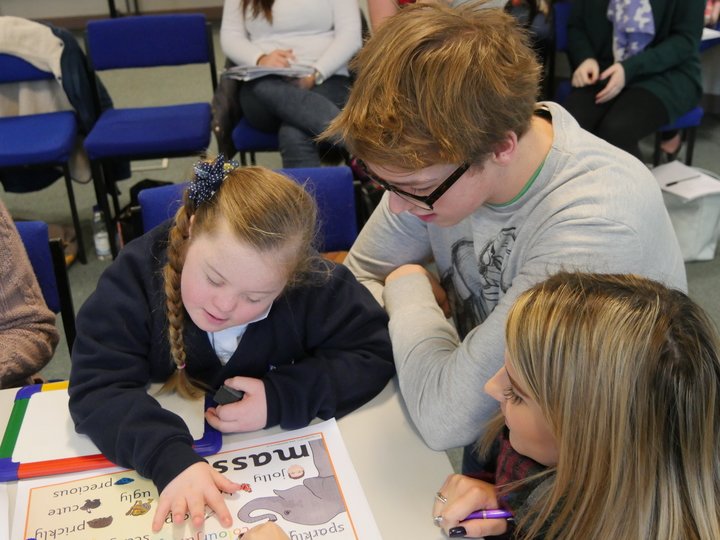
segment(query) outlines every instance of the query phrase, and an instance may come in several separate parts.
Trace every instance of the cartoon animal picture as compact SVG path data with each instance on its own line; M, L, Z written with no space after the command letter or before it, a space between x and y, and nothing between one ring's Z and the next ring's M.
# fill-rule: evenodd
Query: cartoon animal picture
M87 525L92 528L104 528L109 526L113 521L113 516L108 516L106 517L98 518L87 521Z
M127 511L125 515L140 516L146 514L151 508L151 503L154 499L150 498L144 503L140 500L135 501L132 507Z
M125 485L134 482L134 479L128 477L124 477L115 481L115 485Z
M290 522L303 525L318 525L326 523L340 513L346 511L327 452L321 439L317 439L309 442L313 456L313 460L318 471L318 476L304 479L302 484L283 490L273 490L276 496L262 497L251 500L240 508L237 515L244 523L252 523L266 519L277 522L277 516L271 512L275 512ZM258 510L265 510L270 511L257 515L250 515Z
M101 501L98 499L87 499L84 504L80 507L80 510L83 510L89 512L87 513L91 513L91 510L97 508L101 505Z

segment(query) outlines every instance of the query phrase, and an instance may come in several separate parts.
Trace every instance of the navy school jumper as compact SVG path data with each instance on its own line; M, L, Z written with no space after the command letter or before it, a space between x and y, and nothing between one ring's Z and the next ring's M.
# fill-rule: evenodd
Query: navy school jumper
M121 466L133 468L146 477L151 478L160 491L185 468L203 459L191 449L192 439L181 417L161 408L146 392L147 383L165 381L175 369L169 350L162 270L165 263L169 221L127 245L102 275L95 290L77 315L77 338L73 349L69 391L71 414L78 432L88 435L107 458ZM363 405L382 390L395 371L385 312L344 266L328 263L329 267L321 269L326 278L284 292L274 303L267 319L250 324L228 363L223 367L211 346L208 336L186 314L184 335L188 375L217 389L228 376L247 376L263 379L267 398L267 427L279 424L286 430L305 426L314 418L340 417Z

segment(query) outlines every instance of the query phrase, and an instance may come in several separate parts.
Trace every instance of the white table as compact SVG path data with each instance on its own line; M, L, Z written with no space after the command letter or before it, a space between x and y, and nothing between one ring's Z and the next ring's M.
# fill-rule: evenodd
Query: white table
M440 530L432 523L431 512L434 495L448 474L453 473L451 465L445 453L432 451L424 444L411 422L400 397L395 378L375 399L361 408L338 421L339 428L379 528L385 540L411 539L416 540L439 540L444 538ZM0 425L6 425L16 390L1 390L0 395ZM282 431L278 427L258 432L228 435L223 438L229 442L239 441ZM10 517L14 508L16 483L9 483ZM0 528L3 522L9 523L0 514Z

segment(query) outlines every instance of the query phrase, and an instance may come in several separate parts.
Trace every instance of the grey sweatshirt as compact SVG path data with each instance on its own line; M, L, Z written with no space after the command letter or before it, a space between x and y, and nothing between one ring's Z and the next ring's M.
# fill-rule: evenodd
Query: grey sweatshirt
M409 213L394 215L388 208L387 194L366 224L345 263L385 306L390 318L390 332L401 392L413 421L428 445L434 449L446 449L467 444L478 439L485 422L498 410L497 402L483 392L484 383L502 366L504 359L504 328L507 312L519 294L560 269L612 273L637 273L682 290L687 288L683 259L658 186L652 174L640 161L580 128L575 120L558 104L546 103L552 114L554 141L539 175L522 196L506 206L483 205L457 225L444 228L424 223ZM427 278L419 274L400 277L384 287L384 276L402 264L434 260L453 309L453 320L447 320L436 303Z

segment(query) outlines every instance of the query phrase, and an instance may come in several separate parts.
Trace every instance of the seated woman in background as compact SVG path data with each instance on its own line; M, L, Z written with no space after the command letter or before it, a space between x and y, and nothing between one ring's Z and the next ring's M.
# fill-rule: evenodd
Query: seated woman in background
M645 278L629 275L561 273L521 294L507 318L505 364L485 386L485 391L500 402L502 414L487 430L483 446L494 456L486 462L492 483L461 475L451 475L437 494L433 510L434 521L452 537L480 537L507 533L508 523L503 519L464 519L474 510L504 507L514 514L516 525L513 538L622 539L720 539L720 463L717 452L720 441L720 346L716 329L705 313L684 294Z
M688 0L682 3L668 0L573 0L568 29L568 53L573 72L571 81L573 88L563 105L578 121L582 127L641 159L639 141L698 105L702 92L699 51L705 1L701 0ZM677 132L673 137L663 142L662 148L671 160L676 156L682 142Z
M13 221L4 204L0 200L0 293L0 375L0 388L7 388L34 383L34 377L52 358L59 339L59 335L55 325L55 316L47 307L21 239L18 234Z
M286 78L279 76L267 76L241 84L240 98L243 114L252 126L263 131L278 132L283 167L320 167L320 156L314 138L322 132L345 104L351 83L347 63L362 45L360 11L357 0L225 0L220 35L223 52L237 66L261 66L271 68L282 68L297 64L311 65L315 70L311 75L301 78Z

